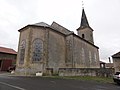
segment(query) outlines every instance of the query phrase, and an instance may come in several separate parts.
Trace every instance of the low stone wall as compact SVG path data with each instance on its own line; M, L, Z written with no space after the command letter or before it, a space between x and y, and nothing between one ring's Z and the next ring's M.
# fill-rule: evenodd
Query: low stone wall
M54 68L46 68L45 72L43 72L44 75L51 76L55 75L64 76L92 76L107 77L112 77L114 73L114 69L112 68L60 68L59 67L58 72L54 72L53 69ZM39 70L27 68L22 69L20 68L16 68L15 72L17 76L18 75L26 75L24 76L31 75L35 75Z
M53 68L46 68L46 72L45 75L48 76L52 76L53 74Z
M96 76L109 77L113 76L114 70L115 69L107 68L59 68L59 73L58 71L59 76Z
M15 74L21 76L27 76L34 75L39 72L41 72L41 70L39 69L33 68L21 67L17 67L15 71Z

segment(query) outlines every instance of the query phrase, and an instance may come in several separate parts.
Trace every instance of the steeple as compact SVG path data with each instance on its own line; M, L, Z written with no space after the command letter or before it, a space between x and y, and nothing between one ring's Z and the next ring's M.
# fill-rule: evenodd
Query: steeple
M82 12L81 23L80 27L82 28L89 27L89 25L85 12L83 7Z
M93 30L89 25L86 15L84 10L84 6L82 9L81 23L79 28L77 29L78 35L79 36L84 39L93 44L94 44L93 35Z

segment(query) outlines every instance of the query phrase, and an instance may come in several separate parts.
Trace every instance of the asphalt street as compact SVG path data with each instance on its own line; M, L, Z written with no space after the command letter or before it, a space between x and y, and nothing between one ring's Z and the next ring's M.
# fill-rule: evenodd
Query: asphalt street
M14 76L0 75L0 90L120 90L120 86L116 85L117 84L99 83L91 81L87 81L73 80L57 79L53 78L39 77L22 77Z

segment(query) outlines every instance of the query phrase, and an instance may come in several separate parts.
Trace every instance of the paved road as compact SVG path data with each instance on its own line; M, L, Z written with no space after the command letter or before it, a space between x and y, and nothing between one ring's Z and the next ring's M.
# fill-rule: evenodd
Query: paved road
M0 75L0 90L120 90L120 86L113 84L107 84L99 83L88 81L71 80L55 79L50 78L34 77L18 77L12 76Z

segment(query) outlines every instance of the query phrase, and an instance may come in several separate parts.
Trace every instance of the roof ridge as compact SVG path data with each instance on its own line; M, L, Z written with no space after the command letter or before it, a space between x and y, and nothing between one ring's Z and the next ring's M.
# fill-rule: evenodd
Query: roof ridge
M13 49L12 48L0 47L0 52L5 53L13 54L17 54L17 52Z
M32 25L39 26L50 27L50 25L44 22L37 22L39 23L31 24Z
M112 57L120 57L120 51L112 55Z

